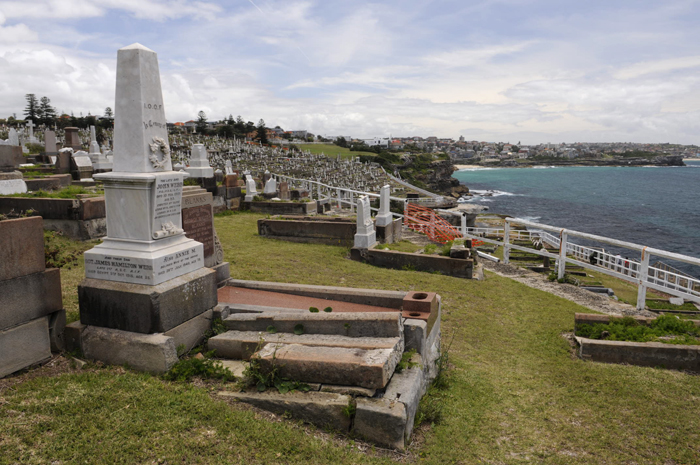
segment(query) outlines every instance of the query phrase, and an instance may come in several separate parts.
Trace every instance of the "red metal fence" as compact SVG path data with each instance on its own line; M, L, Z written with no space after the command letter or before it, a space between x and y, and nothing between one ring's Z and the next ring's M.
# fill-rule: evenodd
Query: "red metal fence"
M462 237L461 232L456 228L442 218L430 208L422 207L412 203L407 203L404 216L404 225L416 231L426 234L432 241L444 244L445 243Z

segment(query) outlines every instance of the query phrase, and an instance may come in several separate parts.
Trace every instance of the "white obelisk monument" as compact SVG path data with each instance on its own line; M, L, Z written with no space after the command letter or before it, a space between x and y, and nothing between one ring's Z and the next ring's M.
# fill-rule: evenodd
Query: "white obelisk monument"
M184 173L172 171L166 123L157 56L155 52L137 43L118 50L115 115L113 172L97 174L93 178L104 182L106 209L107 235L103 243L84 253L86 277L90 278L138 284L156 285L204 267L203 244L185 237L181 219L181 202Z

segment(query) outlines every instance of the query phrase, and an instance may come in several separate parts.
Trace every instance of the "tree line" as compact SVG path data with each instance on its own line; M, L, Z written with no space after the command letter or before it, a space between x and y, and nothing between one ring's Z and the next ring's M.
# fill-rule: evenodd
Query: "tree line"
M206 135L217 135L223 138L243 138L248 137L251 133L255 133L254 139L259 141L264 144L268 144L267 130L264 120L260 119L257 125L251 121L245 122L239 114L234 120L232 114L221 122L224 124L215 129L209 129L208 126L206 113L203 111L199 111L197 120L195 126L198 133Z
M100 118L89 114L83 117L82 112L78 118L72 113L69 115L65 113L59 115L55 108L51 105L51 100L46 96L39 98L33 93L25 94L25 99L27 103L24 112L24 116L25 120L29 120L38 125L55 126L59 128L72 127L87 128L91 126L106 128L111 128L113 125L113 113L110 107L106 107L104 116ZM18 121L13 115L3 122L11 125Z

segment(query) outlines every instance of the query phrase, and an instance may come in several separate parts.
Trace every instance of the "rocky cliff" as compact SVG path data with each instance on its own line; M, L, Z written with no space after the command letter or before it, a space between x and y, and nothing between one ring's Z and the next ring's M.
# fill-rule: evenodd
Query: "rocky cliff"
M404 166L407 170L401 170L403 176L411 178L423 187L433 192L445 195L450 195L456 198L460 198L460 195L469 191L467 187L460 184L458 180L451 176L456 169L450 160L437 160L420 167L419 170L413 170L416 166L410 163Z

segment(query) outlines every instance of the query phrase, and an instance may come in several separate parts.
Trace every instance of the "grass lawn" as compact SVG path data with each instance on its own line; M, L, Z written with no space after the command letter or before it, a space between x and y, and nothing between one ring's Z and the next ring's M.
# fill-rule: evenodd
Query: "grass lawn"
M296 144L299 148L305 151L308 151L314 154L319 154L323 153L327 156L332 158L340 154L342 159L356 157L362 155L376 156L377 153L360 151L351 151L347 148L345 148L332 144Z
M560 334L573 330L573 313L587 310L573 303L487 272L487 281L480 282L427 273L383 269L347 260L347 248L263 239L256 234L258 214L235 214L214 220L234 278L397 290L437 291L443 298L443 341L454 337L448 387L438 393L443 410L443 420L419 430L420 447L412 447L401 462L440 464L516 464L527 463L570 464L691 464L700 462L700 417L696 407L700 397L700 377L670 370L584 362L572 356L569 344ZM338 441L290 421L274 422L245 409L235 408L209 395L218 385L180 384L114 367L33 379L0 392L0 463L200 463L205 464L252 463L392 463L396 457L360 450L351 441Z

